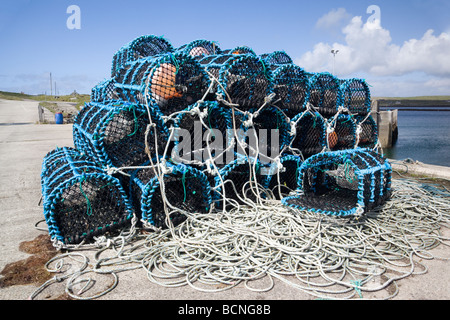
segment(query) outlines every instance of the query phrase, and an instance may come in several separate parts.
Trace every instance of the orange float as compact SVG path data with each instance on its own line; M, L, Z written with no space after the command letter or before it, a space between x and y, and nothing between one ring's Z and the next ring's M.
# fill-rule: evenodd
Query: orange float
M335 131L331 131L333 132L328 133L328 144L330 149L333 149L336 145L338 141L338 136L336 132Z
M176 68L173 64L167 63L163 63L156 69L152 77L151 86L151 90L153 94L159 97L167 100L169 99L182 97L182 93L176 90L175 81L176 83Z

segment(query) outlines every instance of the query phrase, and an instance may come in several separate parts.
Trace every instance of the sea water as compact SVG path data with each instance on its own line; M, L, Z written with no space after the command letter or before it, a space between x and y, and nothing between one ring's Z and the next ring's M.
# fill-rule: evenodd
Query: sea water
M419 161L428 164L444 166L450 166L450 111L398 111L398 139L396 144L391 148L387 148L383 149L385 156L391 159L400 160L410 159Z

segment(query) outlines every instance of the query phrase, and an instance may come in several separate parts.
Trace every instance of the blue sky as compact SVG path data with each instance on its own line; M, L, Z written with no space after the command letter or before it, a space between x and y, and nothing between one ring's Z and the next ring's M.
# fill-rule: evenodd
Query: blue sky
M314 1L292 0L241 0L215 1L195 0L145 1L25 0L1 0L0 5L0 90L36 94L50 92L50 72L60 94L67 94L75 90L82 93L89 93L92 86L109 77L113 54L122 46L140 35L151 34L165 37L176 47L196 39L216 40L222 49L243 45L249 46L258 54L282 50L286 51L298 65L311 72L332 71L340 78L364 78L371 86L372 96L402 96L450 94L450 1L446 0L369 0L318 0ZM70 4L80 7L81 29L68 29L66 22L71 15L66 12ZM367 13L367 9L371 4L379 7L379 16L373 16L374 12ZM333 63L332 49L340 50Z

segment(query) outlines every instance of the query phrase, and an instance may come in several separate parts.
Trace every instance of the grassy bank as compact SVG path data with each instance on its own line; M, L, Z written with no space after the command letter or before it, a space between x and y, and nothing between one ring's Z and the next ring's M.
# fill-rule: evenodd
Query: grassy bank
M30 95L22 93L18 93L10 92L0 91L0 99L15 100L31 100L51 103L64 102L70 102L76 104L76 108L79 110L85 103L90 101L90 95L86 94L69 95L57 96L58 97L47 95Z

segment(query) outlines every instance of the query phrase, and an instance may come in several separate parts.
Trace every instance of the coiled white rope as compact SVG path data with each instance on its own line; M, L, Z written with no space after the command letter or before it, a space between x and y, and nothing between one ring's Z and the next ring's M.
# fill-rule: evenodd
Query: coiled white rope
M83 294L77 296L72 290L75 280L83 273L94 272L116 276L119 272L141 268L145 270L149 281L167 287L190 286L195 289L206 292L216 292L226 290L241 284L249 290L264 292L273 289L275 278L314 297L333 299L364 298L366 294L380 291L385 299L391 298L398 293L398 281L411 275L424 274L428 269L416 259L449 259L435 255L430 251L440 245L449 245L449 238L442 235L442 229L450 226L450 194L444 190L412 180L394 179L392 184L393 192L392 198L383 207L369 213L359 219L333 217L307 211L290 209L271 199L266 199L263 203L252 206L238 206L225 213L220 211L203 214L184 213L188 219L178 226L145 234L138 233L126 242L110 242L108 247L98 250L92 267L79 270L66 277L71 279L67 284L66 292L70 292L72 297L84 299ZM104 291L91 297L98 297L111 290L113 284ZM180 211L172 209L169 214Z

